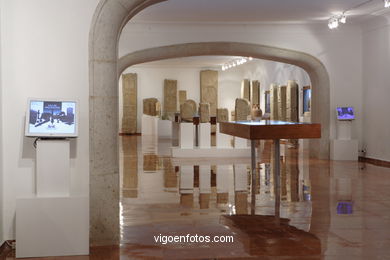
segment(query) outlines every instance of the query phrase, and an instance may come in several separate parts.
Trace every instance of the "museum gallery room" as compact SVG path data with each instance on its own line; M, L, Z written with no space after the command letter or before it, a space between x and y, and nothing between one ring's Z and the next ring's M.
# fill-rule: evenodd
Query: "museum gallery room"
M390 0L45 0L0 0L0 259L273 259L390 259Z

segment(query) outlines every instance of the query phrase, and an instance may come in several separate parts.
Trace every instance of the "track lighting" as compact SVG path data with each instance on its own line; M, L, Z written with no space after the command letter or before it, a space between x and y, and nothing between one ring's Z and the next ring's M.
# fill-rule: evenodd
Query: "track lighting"
M334 29L338 27L339 25L339 23L345 24L346 22L346 17L345 13L343 13L339 15L335 15L331 17L328 21L328 25L329 29Z
M385 8L389 8L390 6L390 0L384 0L384 6Z
M222 71L224 71L231 68L241 65L249 61L253 60L253 58L251 57L244 57L236 59L235 59L228 62L222 65Z

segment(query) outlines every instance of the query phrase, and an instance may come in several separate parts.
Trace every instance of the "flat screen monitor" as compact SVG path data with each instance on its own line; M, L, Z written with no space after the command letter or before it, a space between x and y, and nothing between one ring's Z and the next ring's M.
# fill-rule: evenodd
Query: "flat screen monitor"
M340 120L351 120L355 119L355 115L354 112L353 107L337 107L337 119Z
M26 118L25 135L29 137L57 137L61 138L70 137L77 137L78 133L78 108L77 101L49 99L29 99Z

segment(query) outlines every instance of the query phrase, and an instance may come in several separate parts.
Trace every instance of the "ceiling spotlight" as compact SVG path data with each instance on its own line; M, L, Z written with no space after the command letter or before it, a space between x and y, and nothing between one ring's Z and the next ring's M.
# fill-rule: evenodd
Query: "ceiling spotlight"
M389 8L390 6L390 0L384 0L384 6L385 8Z
M331 17L333 18L329 19L328 25L329 29L334 29L338 27L339 23L337 17Z
M251 57L248 58L250 62L252 60L254 59Z

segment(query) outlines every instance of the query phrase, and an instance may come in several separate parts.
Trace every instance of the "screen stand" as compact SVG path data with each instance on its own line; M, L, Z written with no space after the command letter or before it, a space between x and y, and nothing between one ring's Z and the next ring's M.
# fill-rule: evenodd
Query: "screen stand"
M66 139L55 139L36 140L36 196L16 199L16 258L79 255L89 255L89 200L88 196L70 196L70 141Z
M358 160L358 140L351 139L352 127L352 120L337 120L337 139L331 140L330 147L331 153L330 151L330 156L331 160L354 160L354 161Z

